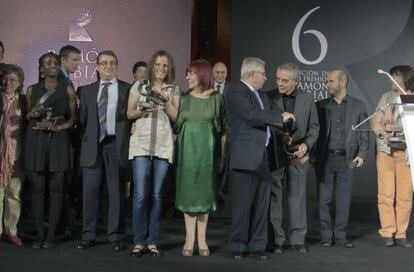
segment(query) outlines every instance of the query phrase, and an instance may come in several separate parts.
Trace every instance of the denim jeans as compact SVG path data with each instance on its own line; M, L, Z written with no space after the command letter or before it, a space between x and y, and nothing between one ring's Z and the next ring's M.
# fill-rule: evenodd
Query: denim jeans
M168 160L155 157L144 156L135 157L132 161L133 179L134 184L133 207L133 220L134 244L145 245L153 245L157 243L160 223L160 216L162 204L161 193L162 188L169 165Z

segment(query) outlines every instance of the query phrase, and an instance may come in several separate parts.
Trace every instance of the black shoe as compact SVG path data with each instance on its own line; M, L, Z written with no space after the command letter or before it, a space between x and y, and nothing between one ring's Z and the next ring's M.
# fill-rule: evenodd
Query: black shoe
M332 246L332 242L331 238L322 238L321 241L321 245L324 247L330 247Z
M393 247L395 244L394 239L391 237L384 237L383 240L384 246L389 247Z
M354 248L355 246L352 242L344 238L340 239L336 239L335 242L335 246L337 246L347 248Z
M258 260L263 261L265 261L270 260L270 256L264 251L254 251L256 252L251 252L251 255Z
M57 247L58 246L58 242L55 240L48 240L44 242L42 246L42 248L47 249L52 249Z
M82 240L74 247L77 249L81 249L81 250L89 248L93 246L95 242L94 240Z
M301 253L308 253L308 250L304 244L295 244L297 245L292 245L292 248L294 252Z
M283 252L283 245L277 245L277 243L271 251L271 253L276 254L282 254Z
M31 244L31 248L34 249L41 249L43 246L43 242L39 241L35 241Z
M405 238L397 238L399 239L395 239L395 241L396 245L402 247L407 248L411 248L414 246Z
M239 261L243 259L243 253L241 252L236 251L232 251L231 253L230 251L231 258L235 260Z
M117 252L120 251L121 251L126 248L125 247L123 244L120 240L116 240L118 241L114 241L112 244L112 250Z

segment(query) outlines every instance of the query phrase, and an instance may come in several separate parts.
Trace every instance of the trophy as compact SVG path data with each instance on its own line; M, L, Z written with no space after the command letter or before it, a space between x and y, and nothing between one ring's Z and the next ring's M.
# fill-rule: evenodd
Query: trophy
M146 109L152 109L156 108L157 105L164 106L165 104L168 100L158 93L152 90L148 80L145 80L139 85L138 90L141 95L145 97L145 101L140 101L139 103L139 107Z
M291 119L285 123L285 132L282 136L282 140L284 144L283 149L289 160L290 164L297 166L302 165L308 160L309 160L309 156L310 155L306 154L302 157L296 157L294 153L298 151L301 143L299 142L293 142L293 138L295 134L298 130L297 127L293 127L293 120Z
M52 117L52 107L46 107L42 104L38 104L35 108L34 111L36 111L40 113L40 115L41 121L37 121L35 127L34 125L33 129L42 130L47 130L55 126L57 121L62 117Z
M406 149L407 146L406 145L404 134L402 129L397 126L393 123L389 123L385 124L385 132L391 134L391 138L390 136L387 140L389 146L396 149Z

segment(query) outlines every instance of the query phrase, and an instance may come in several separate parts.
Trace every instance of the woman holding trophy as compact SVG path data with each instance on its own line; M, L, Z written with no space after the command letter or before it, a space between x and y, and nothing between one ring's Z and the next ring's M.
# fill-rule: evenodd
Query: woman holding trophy
M57 241L55 237L55 231L61 212L63 197L63 188L65 171L69 169L71 158L71 135L70 130L76 122L76 96L73 88L65 81L58 77L60 68L58 58L55 53L49 52L41 56L39 60L39 72L41 76L40 82L27 88L26 99L29 111L26 117L29 122L25 140L25 165L31 185L31 206L36 228L36 240L32 243L32 248L53 248L57 246ZM46 236L43 228L44 218L44 203L45 189L48 180L49 187L49 217L48 231Z
M147 252L154 257L161 257L162 253L157 247L162 202L161 201L161 191L169 165L173 160L173 151L174 147L171 123L176 120L180 96L180 91L178 86L174 84L175 70L173 59L167 51L159 50L152 56L148 64L148 80L138 81L131 87L128 105L128 118L134 120L135 129L130 139L129 154L132 164L134 188L133 199L133 218L134 246L131 252L132 257L139 257Z

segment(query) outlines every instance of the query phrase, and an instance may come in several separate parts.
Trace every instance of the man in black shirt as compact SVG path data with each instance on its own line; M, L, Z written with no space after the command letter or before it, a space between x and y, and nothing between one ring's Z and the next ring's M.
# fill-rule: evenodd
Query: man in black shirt
M270 158L272 170L272 175L274 179L272 186L270 213L270 236L274 238L269 244L273 252L278 254L282 253L282 249L287 236L289 243L295 252L304 253L308 252L305 242L305 238L307 231L306 204L306 183L309 164L307 160L309 151L316 141L318 136L319 128L316 106L312 96L297 90L296 88L299 81L299 66L292 63L286 63L279 66L277 70L276 77L277 89L268 92L273 107L278 108L280 111L293 113L296 120L295 122L286 122L284 125L284 131L291 134L291 142L281 146L280 132L273 128L273 140L274 158ZM287 207L289 222L288 234L286 236L282 226L282 203L284 183L285 180L287 195Z
M368 131L358 130L353 130L352 127L358 124L367 117L364 102L347 95L348 76L344 70L334 70L329 72L327 82L327 86L332 97L328 98L317 103L319 119L321 128L315 150L316 160L316 172L319 184L319 207L321 231L321 242L323 246L328 247L333 246L333 236L335 239L335 245L353 249L354 244L347 239L345 230L348 220L352 194L352 184L354 168L363 166L369 143L369 138ZM335 192L335 220L334 224L330 213ZM336 180L336 190L334 185Z

